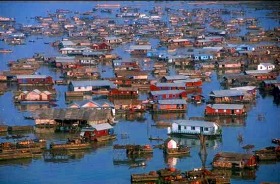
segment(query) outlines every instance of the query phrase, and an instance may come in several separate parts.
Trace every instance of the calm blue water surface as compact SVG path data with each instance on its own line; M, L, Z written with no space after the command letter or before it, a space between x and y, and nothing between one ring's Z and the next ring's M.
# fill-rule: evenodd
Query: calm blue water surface
M158 128L151 126L154 122L151 114L148 112L143 115L142 120L130 119L124 115L118 115L119 122L115 127L118 138L115 142L104 143L89 151L76 153L71 159L63 162L47 162L42 158L38 158L30 160L21 160L6 162L0 162L0 183L14 184L21 183L35 184L40 183L108 183L117 184L130 183L130 175L133 173L142 173L167 167L167 161L163 155L162 150L155 149L152 157L148 159L146 168L131 168L127 165L122 164L116 165L112 162L115 159L123 158L123 154L115 151L111 148L113 144L148 144L155 145L159 142L150 142L147 138L151 135L163 138L167 138L167 133L166 129ZM267 95L264 97L258 95L256 103L252 104L249 111L244 124L232 126L223 126L223 135L222 140L216 141L208 141L206 165L210 169L213 156L220 151L229 151L245 153L242 147L247 144L251 144L255 145L255 149L272 146L271 139L280 136L280 107L273 103L273 97ZM56 9L67 9L72 11L85 12L90 10L97 4L103 2L0 2L0 16L16 18L17 23L28 24L38 24L32 19L36 16L47 16L48 12L55 12ZM155 6L189 9L198 8L229 8L237 10L241 8L248 12L248 17L259 17L260 23L265 29L269 29L279 26L279 20L265 18L265 14L271 10L259 10L257 11L249 6L214 4L202 6L198 6L179 1L173 2L150 2L135 1L123 2L120 1L116 2L105 2L138 7L144 12L150 10ZM56 49L43 43L45 40L51 42L62 38L60 37L44 37L33 43L27 41L35 38L31 36L27 38L26 45L14 46L6 45L2 40L0 43L0 48L8 48L13 50L13 54L0 54L0 71L8 70L7 62L27 57L32 57L34 53L43 53L47 56L55 56L59 55ZM0 123L4 123L8 125L33 125L35 121L24 119L24 115L27 111L28 107L15 107L13 100L13 92L16 91L16 86L9 86L9 90L4 94L0 96ZM232 178L231 183L258 183L266 181L273 182L280 182L280 162L274 163L260 164L255 174L257 178L244 180L237 178ZM179 140L192 147L190 157L173 159L176 168L184 171L201 167L202 164L198 154L200 147L199 143L195 140ZM217 75L214 71L210 82L204 82L203 87L203 95L207 97L210 91L221 88ZM200 117L204 115L205 104L197 106L189 103L186 117ZM28 136L48 139L50 141L64 140L70 135L64 134L34 134L30 133ZM64 92L68 90L66 86L55 86L58 93L57 101L58 107L63 108L67 106L64 97ZM59 79L60 73L50 69L46 66L42 66L38 71L42 74L52 75L55 79ZM125 58L131 57L123 51L129 47L126 44L117 48L112 52L118 54ZM242 134L244 138L244 142L240 144L237 140L238 134ZM114 18L114 14L110 15L97 12L98 16ZM265 120L258 120L258 114L264 114ZM121 134L128 134L128 139L122 139ZM105 66L108 71L113 69L109 66ZM114 74L107 72L107 78ZM141 99L146 97L146 94L142 94ZM152 42L156 44L157 40L153 39ZM5 141L3 137L0 140ZM115 8L114 12L118 12Z

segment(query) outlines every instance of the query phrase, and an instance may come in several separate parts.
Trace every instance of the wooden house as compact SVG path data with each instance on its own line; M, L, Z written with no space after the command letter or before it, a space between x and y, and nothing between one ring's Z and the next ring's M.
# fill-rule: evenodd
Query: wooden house
M38 86L53 85L54 83L53 78L51 76L41 75L18 75L16 76L17 82L20 85L29 85L33 86L34 85Z
M199 78L189 78L185 80L175 80L174 83L184 83L187 88L194 87L201 87L202 85L202 80Z
M214 168L233 169L237 169L255 168L257 165L257 161L256 156L255 156L252 154L247 154L228 152L219 152L221 153L217 153L213 159L213 160L212 164Z
M82 137L87 141L98 141L96 142L104 141L112 139L115 139L116 137L114 134L114 130L112 126L108 123L101 123L103 124L99 124L91 125L91 127L87 127L82 129L80 135Z
M237 74L226 74L228 75L224 75L222 79L222 85L229 86L240 86L255 85L257 81L255 77L249 75Z
M72 69L68 71L64 71L63 73L63 77L69 79L99 79L100 77L100 71L99 73L98 68L86 67L80 67L82 68L78 68Z
M69 91L81 91L79 92L89 91L91 92L101 90L107 90L109 93L109 90L116 88L116 87L111 81L107 80L91 80L87 81L88 80L84 81L72 81L70 82L68 87L69 89Z
M23 91L19 93L20 94L14 97L15 102L24 103L40 103L45 102L49 103L52 99L52 93L48 91L41 91L37 89L35 89L31 91Z
M193 44L191 40L187 39L172 39L168 40L168 47L182 47L193 46Z
M275 69L275 65L270 63L260 63L259 65L258 63L257 70L271 70Z
M205 109L205 115L212 116L242 116L246 115L246 110L244 105L240 104L208 104Z
M110 37L105 37L104 40L106 43L111 44L119 44L123 42L122 38L114 36L108 36Z
M77 68L78 64L78 62L77 62L75 57L71 56L73 57L67 56L59 56L61 57L56 57L55 59L55 63L54 63L56 68L60 68L65 69L70 68L68 69L72 68L70 69L74 68Z
M264 80L260 82L259 87L260 85L260 90L267 91L272 91L276 86L280 85L280 81L276 80Z
M104 99L100 99L98 100L85 100L71 103L68 107L69 108L90 108L100 110L104 110L109 109L111 110L113 115L115 115L115 108L114 104L109 101L110 100Z
M130 54L135 55L146 55L148 51L150 51L152 49L151 45L131 45L129 49L130 50Z
M110 91L108 95L110 97L122 97L137 98L138 96L138 89L131 87L118 87L120 88L116 88L111 90Z
M155 102L152 104L152 108L153 112L175 112L186 111L187 107L187 103L185 99L168 99L166 100L159 100Z
M156 82L158 83L152 84L150 86L150 90L153 91L168 90L186 90L187 88L185 84L186 83L162 83Z
M149 93L149 97L150 99L155 101L159 100L174 99L187 99L187 94L185 90L161 90L159 91L152 91Z
M78 124L78 126L85 126L86 124L90 124L90 125L106 123L113 121L113 117L111 109L106 109L100 110L92 108L68 108L64 109L58 108L49 108L47 109L40 109L34 112L33 116L35 121L35 125L42 126L51 125L59 127L64 127L68 129L73 126Z
M186 137L190 136L194 136L196 137L201 134L209 137L210 138L215 138L221 136L221 130L218 124L214 122L207 121L191 120L173 120L172 122L172 126L167 129L168 134L171 135L186 136Z
M273 72L270 70L247 70L246 69L245 74L248 75L255 77L257 81L270 80L276 79L277 75L277 73Z
M216 65L218 69L229 69L236 68L240 68L244 66L244 63L243 63L239 61L220 61L222 62L217 62Z
M171 76L163 76L160 80L160 82L165 83L173 83L175 81L185 80L189 78L188 76L180 75L173 75Z
M139 111L141 112L146 110L146 106L143 104L141 100L135 99L114 99L112 100L115 106L116 111Z
M245 101L244 97L245 93L244 91L236 90L214 90L209 93L210 98L210 102L215 103L240 103L245 102Z

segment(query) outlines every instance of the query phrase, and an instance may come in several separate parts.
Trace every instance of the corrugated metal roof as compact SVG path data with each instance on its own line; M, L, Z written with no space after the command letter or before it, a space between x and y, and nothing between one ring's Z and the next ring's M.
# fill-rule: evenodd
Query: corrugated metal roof
M32 78L30 79L35 78L42 78L43 79L47 77L46 75L16 75L16 78L19 79L29 79Z
M207 121L195 120L173 120L172 123L175 123L179 125L186 126L204 127L213 127L214 125L219 126L214 122Z
M228 109L232 110L237 109L243 109L244 107L244 105L242 104L210 104L206 105L214 109Z
M187 104L186 100L182 99L172 99L168 100L158 100L158 104Z
M198 78L191 78L193 79L188 78L190 79L180 80L175 80L172 82L176 83L180 83L193 82L197 82L202 80Z
M116 85L112 82L108 80L88 80L84 81L71 81L71 84L75 87L81 87L90 86L99 87L106 86L110 86L110 88L116 88Z
M156 86L159 87L186 87L185 84L186 83L156 83Z
M109 118L107 117L111 115L111 110L109 109L105 109L101 111L96 109L84 108L80 109L74 108L70 108L66 109L49 109L39 110L34 113L34 118L37 119L43 119L62 120L77 120L96 121L103 120Z
M242 96L244 95L244 91L236 90L216 90L212 91L209 95L209 96L220 97L225 97L238 96Z
M92 125L92 127L98 131L103 130L112 129L113 127L108 123L102 123L104 124L100 124Z
M188 76L180 75L174 75L170 76L164 76L164 78L166 78L168 80L179 80L188 79L189 77Z
M156 95L173 94L179 94L185 91L183 90L162 90L158 91L151 91L151 93L153 96Z
M230 88L230 90L243 90L248 91L256 89L256 86L240 86L242 87L238 87Z
M151 45L131 45L129 49L130 50L150 50L151 49Z

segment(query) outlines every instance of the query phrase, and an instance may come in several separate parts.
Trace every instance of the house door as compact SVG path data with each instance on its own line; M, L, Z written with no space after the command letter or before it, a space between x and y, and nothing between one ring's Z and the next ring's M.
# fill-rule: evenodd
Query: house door
M231 110L231 114L235 114L234 110Z
M200 127L200 133L203 133L203 127Z
M179 125L178 128L179 131L181 131L181 125Z

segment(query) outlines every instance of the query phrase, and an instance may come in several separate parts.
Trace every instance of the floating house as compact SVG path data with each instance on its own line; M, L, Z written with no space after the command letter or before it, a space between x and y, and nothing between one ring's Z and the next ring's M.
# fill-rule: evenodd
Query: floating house
M17 82L20 85L25 85L29 86L27 85L34 86L32 85L40 86L53 85L54 83L54 81L52 77L51 76L41 75L18 75L16 76Z
M41 91L37 89L35 89L31 91L23 91L18 94L18 95L14 97L15 102L24 103L49 103L52 99L52 93L48 91Z
M244 99L245 92L244 91L236 90L214 90L209 93L210 98L209 102L216 103L239 103L246 102L246 99Z
M246 70L245 73L247 75L253 76L257 81L270 80L276 79L277 75L277 73L273 72L270 70Z
M134 55L147 55L147 52L151 50L152 49L151 45L131 45L129 49L131 54Z
M255 168L257 165L257 161L256 156L255 156L252 154L247 154L228 152L219 152L221 153L217 153L214 158L212 164L214 168L233 169L239 170L237 169Z
M187 88L185 84L186 83L160 83L158 82L154 84L151 84L150 89L152 91L167 90L186 90Z
M167 129L168 134L172 135L185 136L197 136L202 134L211 138L215 138L221 136L221 130L218 124L214 122L205 121L193 120L173 120L172 122L172 126Z
M205 109L205 115L216 116L242 116L246 115L246 111L244 105L240 104L208 104Z
M80 136L84 138L88 141L95 141L99 142L109 140L115 139L116 137L114 134L114 130L112 126L108 123L103 123L101 124L91 125L91 127L86 127L81 130Z
M166 100L158 100L158 101L153 103L152 106L153 113L154 112L173 112L186 111L187 107L187 103L185 99L170 99Z
M275 65L270 63L260 63L259 65L258 63L257 70L271 70L275 69Z
M108 80L88 80L86 81L72 81L70 82L68 88L69 86L69 91L79 91L81 92L88 91L92 92L98 90L105 89L103 90L108 90L116 88L115 84Z
M149 97L150 99L155 101L159 100L174 99L187 99L187 94L185 90L162 90L160 91L152 91L149 93Z
M109 109L111 110L113 115L115 115L115 108L114 104L109 101L110 100L104 99L101 99L97 100L85 100L77 102L74 102L67 107L70 108L90 108L100 110L104 110Z
M138 96L138 90L137 88L129 87L118 87L120 88L111 89L108 95L110 97L122 97L137 98Z

